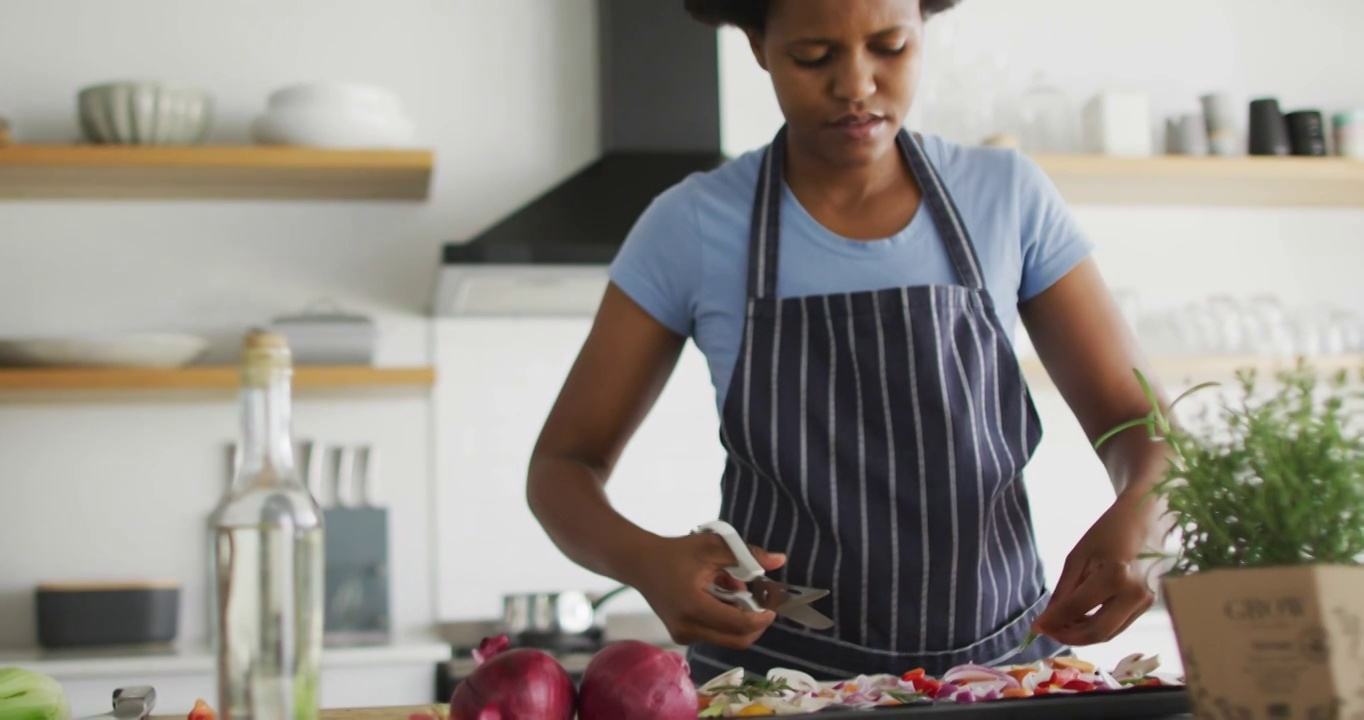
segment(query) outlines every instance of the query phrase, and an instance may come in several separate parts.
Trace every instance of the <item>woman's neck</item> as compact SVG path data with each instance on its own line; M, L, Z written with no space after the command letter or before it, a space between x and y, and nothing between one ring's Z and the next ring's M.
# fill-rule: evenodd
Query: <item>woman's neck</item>
M913 191L917 189L908 169L902 161L900 153L893 148L868 164L856 166L839 166L828 163L811 153L804 152L788 138L785 179L792 192L806 204L822 206L840 211L856 211L891 194L901 196L907 190Z

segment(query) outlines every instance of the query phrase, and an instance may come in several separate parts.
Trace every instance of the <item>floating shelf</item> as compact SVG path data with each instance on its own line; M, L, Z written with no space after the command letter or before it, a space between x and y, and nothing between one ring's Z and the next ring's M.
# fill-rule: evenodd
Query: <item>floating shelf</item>
M1137 158L1077 155L1040 155L1033 158L1052 179L1068 203L1096 205L1253 206L1306 207L1364 207L1364 161L1343 158L1242 156L1236 157L1193 156L1164 156Z
M172 147L92 145L0 145L0 199L19 199L326 200L424 200L428 195L434 153L423 150L340 150L269 146L206 146Z
M1291 369L1298 362L1296 357L1240 355L1213 355L1165 356L1151 358L1151 365L1162 383L1168 387L1208 381L1228 382L1234 380L1236 372L1243 368L1255 368L1263 378L1277 371ZM1324 377L1343 370L1357 378L1364 372L1364 354L1307 356L1307 364ZM1025 375L1030 383L1049 386L1053 384L1041 361L1034 356L1021 360Z
M239 368L232 366L191 367L176 369L111 368L107 369L65 368L0 368L0 392L47 391L91 391L237 389L240 383ZM389 387L431 387L435 381L435 370L430 367L390 368L334 366L301 366L294 369L293 384L295 388L351 389Z

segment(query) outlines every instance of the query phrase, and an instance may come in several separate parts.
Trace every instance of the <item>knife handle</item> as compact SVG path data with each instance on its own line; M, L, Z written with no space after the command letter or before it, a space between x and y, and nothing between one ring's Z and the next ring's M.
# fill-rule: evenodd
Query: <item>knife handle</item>
M711 532L718 535L724 540L736 559L738 565L725 568L729 573L741 581L748 582L764 575L765 571L757 561L748 546L731 525L721 520L716 520L703 524L697 530L701 532Z

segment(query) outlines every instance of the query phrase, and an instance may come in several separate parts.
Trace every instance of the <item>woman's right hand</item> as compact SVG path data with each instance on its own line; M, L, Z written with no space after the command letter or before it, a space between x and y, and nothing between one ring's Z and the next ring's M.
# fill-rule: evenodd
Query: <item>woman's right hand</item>
M769 611L755 612L729 604L712 596L707 589L712 582L724 588L743 589L743 584L724 570L738 563L724 540L714 533L697 533L681 537L660 538L641 554L642 565L630 582L645 598L668 629L674 642L684 646L700 642L738 650L750 647L774 621L776 613ZM751 552L765 571L775 570L785 564L785 556L750 546Z

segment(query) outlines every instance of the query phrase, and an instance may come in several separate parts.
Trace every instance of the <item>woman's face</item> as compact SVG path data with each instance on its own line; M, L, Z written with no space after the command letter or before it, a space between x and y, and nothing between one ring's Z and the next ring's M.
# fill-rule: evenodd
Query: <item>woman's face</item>
M774 0L764 33L748 33L755 56L770 76L793 144L832 165L852 168L875 161L894 149L894 140L907 115L920 74L920 50L924 24L918 0Z

